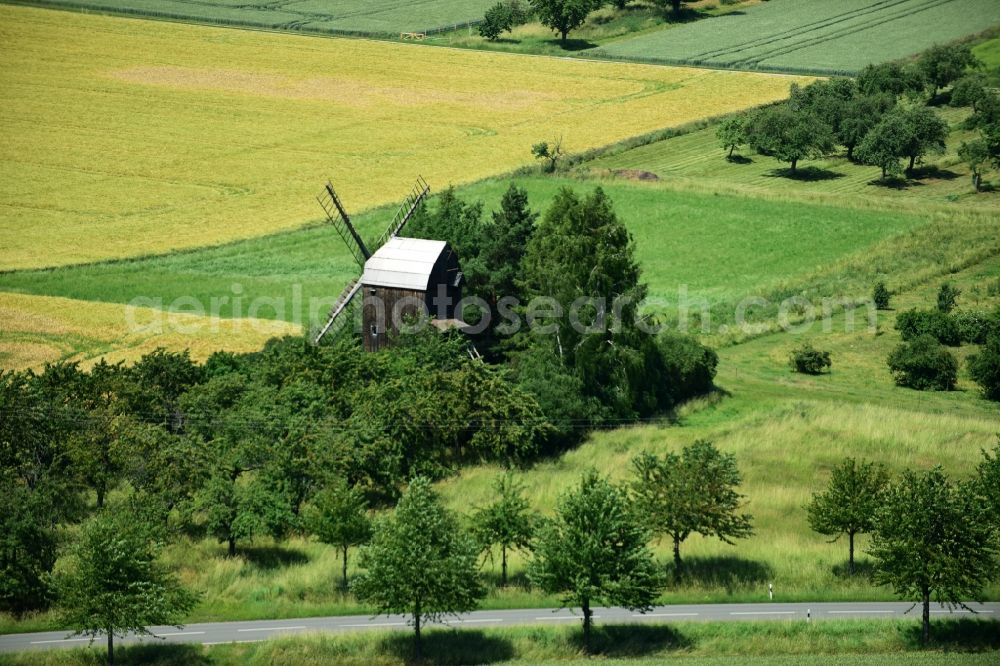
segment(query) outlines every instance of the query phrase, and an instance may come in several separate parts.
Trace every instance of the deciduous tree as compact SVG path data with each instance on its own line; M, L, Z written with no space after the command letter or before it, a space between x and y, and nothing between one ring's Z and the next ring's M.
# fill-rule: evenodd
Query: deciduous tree
M349 548L367 543L371 536L371 521L368 515L368 506L363 494L359 489L350 487L344 478L337 477L315 495L306 514L306 527L323 542L339 548L342 556L342 585L346 591L348 585L347 573Z
M748 143L759 153L772 156L780 161L790 163L790 170L794 175L799 160L821 156L830 152L833 148L834 137L831 128L816 115L806 111L795 110L787 104L762 110L756 114L748 130Z
M934 45L922 53L917 64L924 77L931 86L935 97L939 90L962 77L967 69L981 64L973 54L969 45L963 44L954 45Z
M531 512L529 503L524 496L524 488L510 472L497 477L493 485L493 501L487 506L477 509L472 515L473 534L486 552L491 553L494 546L499 546L501 553L501 585L506 587L508 576L508 551L530 549L535 527L535 518Z
M809 525L815 532L836 538L846 533L849 543L848 571L853 576L855 569L855 535L871 532L874 526L875 514L880 504L889 480L888 472L882 464L848 458L833 469L826 491L814 493L811 501L807 506Z
M542 25L550 28L560 34L561 42L565 47L569 32L583 25L589 14L600 6L600 0L530 0L530 4Z
M651 608L663 585L662 576L647 545L649 534L636 514L625 490L612 484L594 471L585 473L576 487L560 496L554 517L544 523L539 532L534 557L529 568L529 579L546 593L561 595L562 605L582 608L584 644L589 650L594 603L606 603L642 611Z
M114 638L132 633L149 635L148 626L153 625L177 625L196 603L197 596L181 586L177 579L158 560L159 543L152 539L147 526L126 516L102 513L85 524L65 563L54 579L62 621L79 635L95 637L103 633L107 637L108 663L114 663Z
M875 528L870 553L875 560L875 582L889 586L900 596L919 603L922 608L922 639L925 644L930 638L930 605L932 600L951 606L962 606L970 599L980 600L984 589L996 571L996 553L995 534L971 489L952 483L939 467L925 472L906 471L885 493L882 507L875 513Z
M484 594L476 564L477 552L474 540L462 530L455 516L445 509L426 478L418 477L412 481L392 514L377 521L371 542L361 550L359 562L364 571L355 577L351 588L361 601L372 604L380 614L406 613L411 616L415 631L415 652L419 659L421 652L421 626L428 621L437 621L443 617L473 610Z
M749 114L736 114L728 117L721 121L716 131L716 135L722 147L728 151L727 158L731 159L735 150L742 145L747 142L747 132L746 128L750 118Z
M719 451L711 442L699 440L683 449L680 454L669 452L660 457L647 453L641 454L632 461L636 477L631 486L638 513L642 517L653 534L669 536L673 543L674 577L679 580L682 565L680 546L692 534L718 538L729 545L735 539L752 535L752 516L740 512L743 502L736 489L742 481L734 456Z

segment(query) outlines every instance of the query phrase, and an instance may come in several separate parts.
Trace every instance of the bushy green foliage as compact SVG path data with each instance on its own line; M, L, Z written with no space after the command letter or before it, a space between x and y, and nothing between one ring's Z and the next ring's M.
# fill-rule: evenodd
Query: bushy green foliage
M951 317L955 323L960 341L969 344L984 344L991 334L1000 334L1000 310L995 310L991 313L983 310L959 310L952 313Z
M996 401L1000 401L1000 333L995 332L990 334L979 352L969 357L968 362L969 373L972 378L980 387L985 398Z
M561 595L563 605L581 608L583 616L584 640L585 649L590 646L593 605L601 603L627 607L634 610L645 610L652 607L663 584L662 575L647 545L649 534L642 525L624 489L614 485L593 470L583 476L577 486L559 497L554 518L545 521L540 529L528 576L533 583L546 592Z
M957 381L958 364L954 356L932 336L928 334L921 334L909 342L902 343L893 350L888 359L888 365L897 385L920 390L953 390Z
M982 600L984 587L996 572L996 544L992 526L971 488L954 484L939 467L925 472L906 471L897 482L891 484L875 517L875 529L870 553L875 560L875 582L889 586L905 599L920 603L923 609L923 641L927 643L930 633L930 601L961 607L968 600Z
M814 493L807 507L809 525L815 532L836 538L845 533L849 540L849 572L853 575L855 568L855 535L871 532L874 528L876 511L880 507L889 479L885 465L848 458L833 469L826 491Z
M888 309L890 302L891 294L883 281L879 281L873 288L872 299L877 309L882 310Z
M681 564L680 545L692 534L718 538L728 544L734 544L733 539L745 538L753 534L752 516L739 512L743 504L743 498L736 490L742 480L734 457L718 450L711 442L699 440L683 449L679 455L669 452L660 457L647 452L633 459L632 464L637 477L630 487L638 513L654 535L671 537L673 544L675 580L680 578Z
M914 66L904 66L895 61L868 65L859 72L856 79L858 87L864 95L888 95L895 98L911 93L920 92L924 86L923 74Z
M899 160L908 158L907 174L912 172L918 160L928 154L943 152L948 130L947 124L932 108L910 105L899 105L887 112L884 116L865 136L858 146L857 157L862 163L878 166L882 169L882 178L900 173L901 167Z
M946 282L941 285L937 295L937 309L944 313L949 313L954 309L957 304L957 300L961 293L961 291L950 283Z
M804 343L803 345L793 350L790 355L790 364L794 372L814 375L818 375L830 369L832 364L829 352L815 349L808 343Z
M936 309L921 310L911 309L898 314L896 320L896 327L904 341L911 341L922 335L929 335L937 341L948 346L958 346L961 342L961 334L954 318L947 313Z
M833 149L834 141L833 130L820 117L809 111L799 110L788 104L768 108L754 114L747 130L748 142L758 153L771 156L781 161L790 163L790 170L794 175L799 160L821 156L828 153Z
M716 134L721 146L728 151L727 157L732 158L734 151L742 145L747 142L747 125L750 118L750 114L739 114L730 116L721 121L717 127Z
M562 44L565 45L570 32L583 24L589 14L600 6L602 0L529 0L531 6L539 21L545 26L552 29L560 35Z
M62 621L76 633L94 637L102 633L107 637L109 663L113 663L113 639L131 633L149 635L148 625L177 625L196 603L197 596L181 586L176 578L157 561L159 547L147 525L128 515L116 515L109 512L98 515L85 524L66 561L54 580Z
M718 363L718 356L714 350L702 344L693 336L664 331L657 336L656 342L658 354L663 366L661 381L668 400L667 404L676 404L695 396L703 395L713 390Z
M934 95L940 89L961 78L967 69L981 64L972 53L969 44L956 44L954 45L934 45L922 53L917 63L919 69L925 79L931 85Z
M351 588L360 600L371 604L379 614L407 614L411 616L415 631L416 655L420 657L422 624L440 620L444 617L473 610L484 594L476 562L477 549L474 540L461 528L456 517L443 508L428 479L418 476L409 485L392 514L377 520L370 544L362 549L359 564L365 570L354 579Z

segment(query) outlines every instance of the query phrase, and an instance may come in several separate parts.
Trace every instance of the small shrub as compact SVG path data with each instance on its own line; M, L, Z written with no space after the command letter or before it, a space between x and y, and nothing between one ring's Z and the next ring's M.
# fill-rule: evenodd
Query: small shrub
M958 346L961 342L959 331L954 318L947 313L939 310L918 310L914 309L898 314L895 327L900 331L903 341L911 341L922 335L930 335L939 342L949 346Z
M958 364L954 356L931 335L924 334L909 342L902 343L888 356L888 365L897 385L920 390L953 390L957 381Z
M944 313L950 313L956 306L958 297L962 292L949 283L945 283L940 286L937 298L937 306L938 310Z
M956 325L960 341L964 343L975 344L984 344L991 333L1000 333L1000 311L992 314L981 310L971 310L969 311L959 311L951 315Z
M805 374L818 375L831 368L832 364L829 352L814 349L809 343L805 343L803 346L792 351L790 358L790 364L793 371Z
M874 286L872 297L874 304L878 310L886 310L889 308L890 298L891 295L884 282L880 281Z
M968 362L968 367L971 378L981 387L984 398L995 401L1000 401L1000 333L992 333L981 350L976 354L969 357Z

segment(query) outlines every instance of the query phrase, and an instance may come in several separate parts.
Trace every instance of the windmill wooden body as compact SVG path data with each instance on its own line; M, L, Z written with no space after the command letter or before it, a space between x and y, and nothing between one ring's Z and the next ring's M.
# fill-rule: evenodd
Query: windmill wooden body
M363 344L366 351L376 351L389 345L398 337L400 324L412 317L428 314L439 322L454 322L455 308L461 298L462 274L457 255L446 241L405 238L399 234L431 190L423 178L419 179L380 238L371 246L367 245L353 225L331 183L327 183L322 194L318 199L328 218L359 264L360 275L348 283L332 307L327 321L315 338L316 343L344 329L352 306L361 294Z

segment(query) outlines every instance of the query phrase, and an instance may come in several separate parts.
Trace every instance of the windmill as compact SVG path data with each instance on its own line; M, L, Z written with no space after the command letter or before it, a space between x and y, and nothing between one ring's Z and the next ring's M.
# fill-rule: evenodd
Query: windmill
M358 263L361 273L347 284L333 305L326 323L315 338L317 345L326 335L343 330L347 312L359 293L364 294L362 312L364 349L375 351L391 343L402 319L407 316L427 313L436 314L440 321L453 321L455 305L461 298L462 275L457 256L447 242L400 237L400 233L429 193L431 188L421 176L417 181L396 212L386 230L371 247L367 245L355 228L331 183L327 182L323 191L317 198L327 217Z

